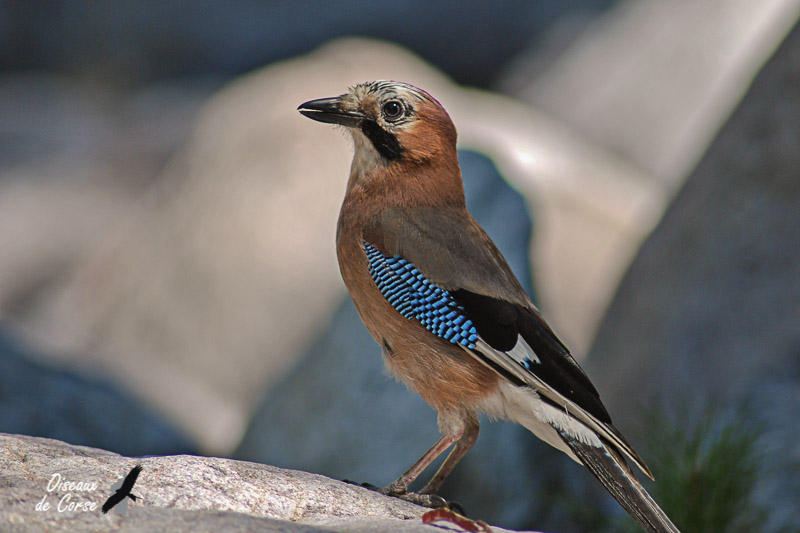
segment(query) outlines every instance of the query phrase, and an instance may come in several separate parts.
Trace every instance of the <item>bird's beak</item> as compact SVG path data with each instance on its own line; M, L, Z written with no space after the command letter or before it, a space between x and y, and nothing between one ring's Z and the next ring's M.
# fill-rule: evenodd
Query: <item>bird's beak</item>
M349 109L348 103L343 101L342 97L333 97L314 100L303 103L297 109L303 115L319 122L337 124L350 127L360 127L365 116L358 109Z

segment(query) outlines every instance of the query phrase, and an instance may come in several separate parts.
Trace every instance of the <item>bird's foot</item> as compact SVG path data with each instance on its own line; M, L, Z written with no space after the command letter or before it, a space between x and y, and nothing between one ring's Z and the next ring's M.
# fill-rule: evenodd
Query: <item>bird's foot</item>
M408 501L427 508L436 509L442 508L449 509L451 505L455 505L460 509L460 505L454 502L449 502L440 496L435 494L416 493L414 492L392 490L390 485L389 487L378 488L377 491L385 495Z
M378 487L369 483L358 483L348 480L342 480L346 483L357 485L382 494L404 500L427 508L436 509L444 508L462 514L466 514L463 508L458 502L450 502L436 494L421 492L420 493L410 492L405 488L397 487L392 484L385 487Z

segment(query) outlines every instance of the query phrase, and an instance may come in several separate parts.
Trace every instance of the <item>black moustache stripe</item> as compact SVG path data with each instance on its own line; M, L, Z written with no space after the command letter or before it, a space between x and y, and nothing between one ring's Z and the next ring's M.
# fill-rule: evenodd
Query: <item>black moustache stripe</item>
M361 130L372 143L378 152L386 159L391 161L400 159L404 151L402 146L395 135L381 128L375 121L366 119L362 123Z

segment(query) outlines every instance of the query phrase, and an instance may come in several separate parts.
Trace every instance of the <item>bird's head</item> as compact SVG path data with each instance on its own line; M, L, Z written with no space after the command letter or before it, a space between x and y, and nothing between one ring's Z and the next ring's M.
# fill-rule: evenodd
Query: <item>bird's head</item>
M402 165L434 163L445 160L456 160L456 130L449 116L440 103L424 91L410 84L392 81L375 81L357 85L341 96L308 101L298 107L299 112L305 116L318 121L346 126L353 136L355 145L354 170L365 171Z

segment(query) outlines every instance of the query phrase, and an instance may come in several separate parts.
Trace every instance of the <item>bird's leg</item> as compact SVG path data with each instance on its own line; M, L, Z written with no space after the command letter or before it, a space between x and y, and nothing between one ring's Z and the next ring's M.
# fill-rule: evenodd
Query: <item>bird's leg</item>
M455 446L430 481L420 490L420 494L436 494L444 481L449 475L457 464L477 440L479 432L479 425L477 419L469 418L463 432L456 442Z
M447 505L446 501L439 497L432 494L417 494L408 492L408 486L438 457L449 447L460 438L458 435L445 435L438 440L431 448L404 473L392 483L386 487L377 490L381 493L414 502L429 507L442 507Z
M426 453L395 481L388 486L377 490L384 494L400 498L421 505L434 508L443 507L450 507L447 501L435 494L456 465L464 455L473 445L477 439L479 431L479 425L477 419L473 416L468 416L458 422L458 430L454 432L448 431ZM438 457L455 442L455 446L429 482L417 493L408 492L408 486Z

